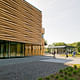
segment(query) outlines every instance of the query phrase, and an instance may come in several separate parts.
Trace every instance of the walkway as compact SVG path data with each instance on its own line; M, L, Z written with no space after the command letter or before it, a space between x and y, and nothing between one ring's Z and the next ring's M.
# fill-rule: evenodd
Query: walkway
M66 58L65 56L63 57L61 56L56 54L56 58L54 58L42 60L40 61L51 62L61 63L68 64L80 64L80 57L70 57ZM48 54L45 56L52 56L52 54Z
M19 58L7 59L0 59L0 80L37 80L37 78L47 76L54 73L59 71L59 70L64 68L67 67L67 66L62 63L47 62L41 61L39 60L45 60L53 58L50 56L51 57L45 56L34 56L32 57Z
M59 71L59 70L64 68L68 66L64 64L80 64L80 58L74 58L70 57L68 58L62 57L58 55L56 55L56 58L53 58L52 55L47 55L45 56L35 56L31 57L19 58L5 59L0 59L0 80L37 80L37 78L47 76L54 73Z

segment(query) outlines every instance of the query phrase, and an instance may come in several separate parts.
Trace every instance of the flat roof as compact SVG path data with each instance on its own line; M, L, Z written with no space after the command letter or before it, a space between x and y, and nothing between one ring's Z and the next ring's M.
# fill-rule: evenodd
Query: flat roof
M55 48L53 49L62 48L76 48L73 46L50 46L47 48Z
M67 46L50 46L47 48L65 48Z

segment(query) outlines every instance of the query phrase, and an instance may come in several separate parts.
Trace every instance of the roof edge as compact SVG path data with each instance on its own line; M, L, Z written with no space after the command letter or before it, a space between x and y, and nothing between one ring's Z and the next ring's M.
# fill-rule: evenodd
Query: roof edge
M27 1L23 0L24 1L28 3L35 8L42 13L42 11L33 5Z

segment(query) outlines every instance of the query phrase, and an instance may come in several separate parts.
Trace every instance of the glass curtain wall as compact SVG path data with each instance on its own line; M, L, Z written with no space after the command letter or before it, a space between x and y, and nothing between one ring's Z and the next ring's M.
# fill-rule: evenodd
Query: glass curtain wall
M13 57L17 57L24 56L24 47L25 47L23 43L13 42L8 41L4 41L0 40L0 58Z
M10 56L8 55L9 51L9 43L5 41L0 41L0 56L1 58L6 57Z

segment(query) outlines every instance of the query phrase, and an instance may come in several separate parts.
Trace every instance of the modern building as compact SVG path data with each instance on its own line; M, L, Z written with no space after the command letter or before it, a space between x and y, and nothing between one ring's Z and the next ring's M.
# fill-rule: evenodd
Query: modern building
M0 58L4 58L17 57L32 56L37 55L44 55L44 41L43 37L44 33L44 29L42 27L42 12L24 0L0 0Z
M77 47L69 46L50 46L49 45L48 50L49 48L51 53L55 51L57 54L64 54L67 50L68 53L72 53L75 49Z

